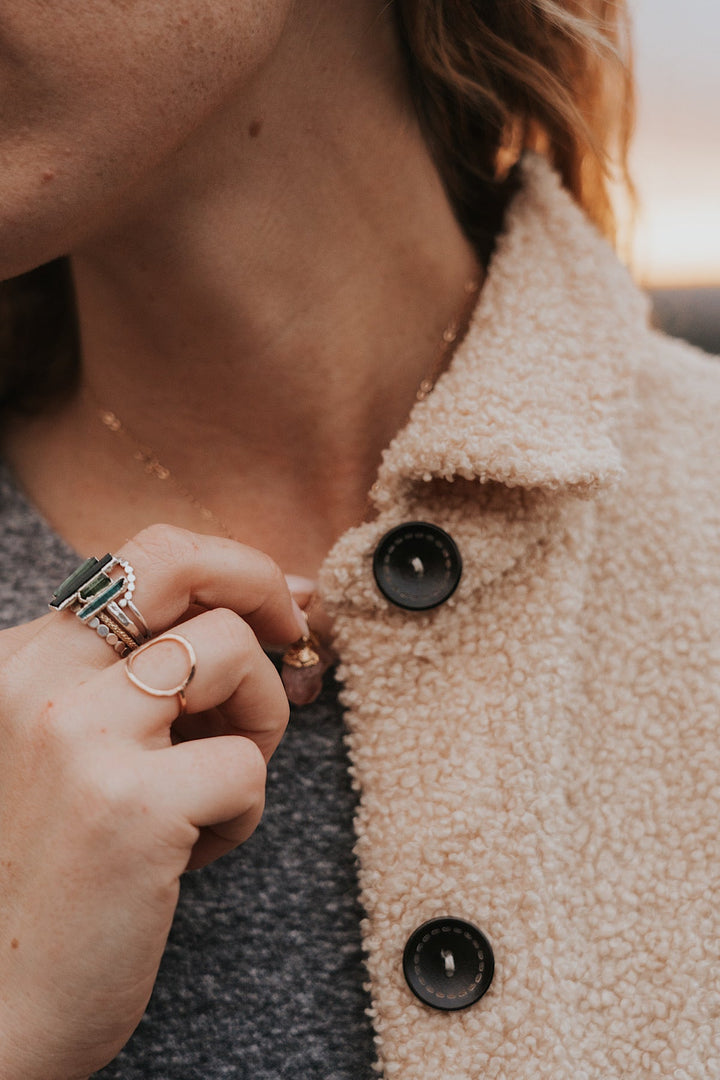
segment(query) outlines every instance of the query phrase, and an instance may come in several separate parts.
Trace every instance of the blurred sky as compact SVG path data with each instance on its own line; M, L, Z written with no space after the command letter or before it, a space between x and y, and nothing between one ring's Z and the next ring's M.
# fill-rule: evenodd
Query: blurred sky
M632 263L636 278L648 285L720 285L720 0L629 0L634 19L638 90L638 120L631 165L640 198L640 212L635 234Z

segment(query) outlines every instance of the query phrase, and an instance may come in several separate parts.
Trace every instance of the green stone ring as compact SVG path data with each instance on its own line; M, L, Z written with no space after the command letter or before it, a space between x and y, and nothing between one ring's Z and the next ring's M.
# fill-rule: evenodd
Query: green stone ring
M108 553L101 558L90 557L78 566L56 589L49 604L50 609L56 611L69 610L79 618L81 622L93 629L121 656L138 647L150 637L146 621L132 601L135 585L135 573L130 563ZM123 572L123 576L112 578L109 573L119 566ZM134 622L123 609L129 609L135 617Z

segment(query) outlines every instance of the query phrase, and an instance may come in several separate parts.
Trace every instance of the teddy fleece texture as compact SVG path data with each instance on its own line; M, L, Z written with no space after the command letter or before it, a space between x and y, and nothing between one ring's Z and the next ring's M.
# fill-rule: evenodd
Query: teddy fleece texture
M543 161L529 158L468 334L448 370L387 451L373 494L377 515L339 540L325 564L320 585L336 625L354 781L361 795L356 825L369 978L379 1066L387 1080L635 1080L653 1077L700 1080L720 1077L720 840L720 501L717 480L720 365L648 328L647 301ZM421 922L439 915L455 915L479 925L493 945L497 970L490 990L476 1005L459 1012L439 1012L418 1002L404 982L401 957L407 937ZM457 593L430 613L408 613L383 598L373 582L372 557L377 540L391 527L411 519L435 522L454 536L465 568Z

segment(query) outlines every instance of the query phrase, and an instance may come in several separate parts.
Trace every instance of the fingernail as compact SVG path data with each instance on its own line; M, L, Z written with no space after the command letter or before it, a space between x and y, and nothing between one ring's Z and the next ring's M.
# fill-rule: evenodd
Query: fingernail
M300 632L299 637L305 637L309 635L308 617L293 597L292 603L294 614L295 614L298 627Z
M288 587L291 593L304 597L308 597L312 595L316 589L316 582L311 579L297 575L287 574L285 576Z

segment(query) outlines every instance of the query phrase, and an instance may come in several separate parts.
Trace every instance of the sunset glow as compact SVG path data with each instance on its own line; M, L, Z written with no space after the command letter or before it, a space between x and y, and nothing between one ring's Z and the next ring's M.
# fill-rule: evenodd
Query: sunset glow
M631 164L640 202L633 245L632 264L636 277L646 285L720 285L720 66L717 61L717 46L720 41L720 7L705 0L685 0L681 7L676 0L630 0L635 22L638 92L638 123Z
M636 227L632 265L635 275L639 281L651 286L712 285L720 284L720 208L717 200L694 200L691 205L683 198L645 196L643 217Z

